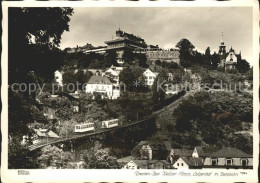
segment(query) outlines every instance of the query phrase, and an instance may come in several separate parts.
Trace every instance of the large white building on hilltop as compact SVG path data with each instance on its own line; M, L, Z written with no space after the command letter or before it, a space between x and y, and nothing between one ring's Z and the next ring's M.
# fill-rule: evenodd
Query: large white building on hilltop
M146 55L147 59L148 60L154 62L158 60L170 63L171 62L173 62L179 65L180 65L180 53L178 49L162 49L157 46L150 45L146 48L140 49L135 49L135 53L142 53Z

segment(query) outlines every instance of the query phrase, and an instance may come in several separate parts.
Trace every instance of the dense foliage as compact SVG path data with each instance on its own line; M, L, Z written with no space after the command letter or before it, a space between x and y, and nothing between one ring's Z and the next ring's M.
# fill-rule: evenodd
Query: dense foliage
M184 144L192 146L207 144L220 146L228 146L235 147L249 153L252 153L252 137L237 133L241 131L247 130L251 127L253 120L253 104L252 95L246 93L240 94L224 92L215 93L199 92L186 99L174 110L173 114L167 113L159 117L160 123L162 129L156 134L157 138L165 140L165 138L171 138L176 144L174 145L180 147ZM247 142L243 145L241 142Z
M9 70L8 81L10 86L14 83L22 83L27 86L29 83L42 84L52 80L54 71L61 67L62 63L63 53L58 48L62 33L69 30L68 22L70 21L70 17L73 13L73 9L69 8L9 8L8 15L8 72ZM24 150L20 143L23 135L30 135L30 133L27 125L37 120L38 122L45 123L47 122L46 118L42 115L41 109L35 98L39 91L36 90L32 92L27 89L25 92L14 90L11 86L9 89L9 97L8 110L11 111L8 115L9 137L9 141L14 143L9 143L8 160L10 163L8 168L21 168L25 165L20 160L25 159L25 157L29 156L29 152ZM27 160L31 165L27 165L27 167L33 167L35 162Z

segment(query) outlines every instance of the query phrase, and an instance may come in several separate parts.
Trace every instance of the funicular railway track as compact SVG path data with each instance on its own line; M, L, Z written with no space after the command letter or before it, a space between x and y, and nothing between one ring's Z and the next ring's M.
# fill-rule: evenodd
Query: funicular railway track
M145 122L149 121L153 119L159 114L163 112L167 107L168 106L175 102L180 103L177 101L180 101L183 96L183 95L181 95L173 101L167 104L161 108L155 111L151 114L140 120L132 122L119 126L107 129L100 129L96 131L92 132L85 133L81 134L76 134L72 136L63 138L53 139L35 144L29 146L29 150L32 151L45 146L63 142L72 140L85 137L98 135L99 134L106 133L120 129L121 129L139 124ZM186 93L183 94L185 95Z

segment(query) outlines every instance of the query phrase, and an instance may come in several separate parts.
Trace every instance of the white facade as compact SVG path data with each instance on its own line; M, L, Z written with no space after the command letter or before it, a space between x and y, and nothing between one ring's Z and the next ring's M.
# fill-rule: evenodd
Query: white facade
M111 78L111 80L113 80L117 85L119 82L119 74L111 68L110 68L104 72L104 76Z
M219 158L206 157L204 163L204 165L213 166L231 166L229 167L236 166L240 167L247 166L253 166L253 158L226 158L222 157L224 158L221 158L217 157Z
M155 79L158 74L158 73L153 72L149 69L146 69L146 70L143 74L145 78L146 85L147 85L151 87L153 84Z
M227 57L226 58L226 62L231 62L235 64L237 63L237 56L236 56L234 51L230 51Z
M199 158L198 152L195 146L193 153L192 152L192 157Z
M189 165L181 158L179 158L173 165L174 168L179 169L189 169Z
M63 79L62 74L63 76L62 72L61 72L57 70L54 72L55 83L56 81L61 87L63 84Z
M134 163L135 162L131 160L131 161L126 164L123 168L124 169L138 169L138 165Z
M101 94L102 98L106 98L107 97L109 99L118 99L116 98L120 97L120 89L118 85L113 85L107 77L103 76L92 76L87 84L85 89L86 93L88 93L92 94L97 93Z
M143 145L140 151L141 157L141 159L145 159L152 160L152 150L151 146L147 144L148 145Z
M87 84L86 89L86 93L90 93L92 94L96 92L97 93L103 94L107 95L108 98L112 98L113 94L113 85L111 84Z

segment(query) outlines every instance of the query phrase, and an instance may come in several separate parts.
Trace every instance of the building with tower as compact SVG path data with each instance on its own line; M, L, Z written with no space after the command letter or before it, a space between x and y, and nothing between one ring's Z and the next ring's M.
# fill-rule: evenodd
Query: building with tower
M219 50L220 62L218 66L220 68L224 68L225 71L228 70L236 69L237 64L238 60L241 60L241 51L238 55L232 47L230 49L227 53L226 50L226 48L223 37L223 33L222 32L222 36L221 45L219 46Z
M118 56L117 61L118 63L122 63L124 62L122 58L122 56L125 50L128 49L132 50L132 51L138 48L146 48L147 46L145 42L141 37L131 34L124 32L119 28L116 32L116 38L108 41L105 41L105 44L107 44L107 51L111 50L115 50L117 52Z
M221 43L219 47L219 55L225 55L226 53L226 47L224 42L223 33L222 34L222 38Z

